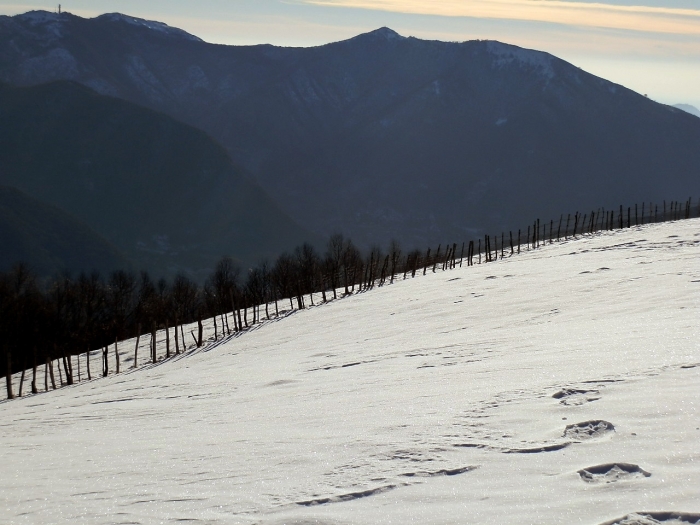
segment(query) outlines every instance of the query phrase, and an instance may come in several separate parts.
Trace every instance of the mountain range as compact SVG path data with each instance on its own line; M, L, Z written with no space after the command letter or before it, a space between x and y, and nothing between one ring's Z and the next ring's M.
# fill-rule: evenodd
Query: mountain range
M87 20L67 13L33 12L0 19L0 81L19 87L67 79L96 91L164 114L203 131L219 143L246 180L261 187L282 212L319 237L342 231L364 246L396 239L408 247L456 241L528 225L537 217L547 220L563 213L653 201L681 199L700 194L700 120L679 109L654 102L626 88L597 77L551 55L493 41L443 42L406 38L386 27L345 41L312 48L214 45L167 25L112 13Z

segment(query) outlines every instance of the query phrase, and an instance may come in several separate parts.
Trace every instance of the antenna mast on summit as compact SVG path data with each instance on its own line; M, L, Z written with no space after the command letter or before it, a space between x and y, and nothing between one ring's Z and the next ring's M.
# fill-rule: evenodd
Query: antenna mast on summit
M58 14L61 14L61 4L59 4L58 7Z

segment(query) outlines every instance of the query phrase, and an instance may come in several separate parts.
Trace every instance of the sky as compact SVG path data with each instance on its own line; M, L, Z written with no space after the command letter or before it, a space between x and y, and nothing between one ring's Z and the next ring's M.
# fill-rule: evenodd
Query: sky
M312 46L345 39L384 26L390 27L405 36L452 41L490 39L548 52L597 75L630 88L662 103L688 103L700 108L700 0L492 0L198 0L65 0L62 9L80 16L91 17L107 12L119 12L142 18L161 21L183 29L209 42L236 45L267 43L283 46ZM48 0L10 1L0 0L0 15L13 15L36 9L55 10L59 3Z

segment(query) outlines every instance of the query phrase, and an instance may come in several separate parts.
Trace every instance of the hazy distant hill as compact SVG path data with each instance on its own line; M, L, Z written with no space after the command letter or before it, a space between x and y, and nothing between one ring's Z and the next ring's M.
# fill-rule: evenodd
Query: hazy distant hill
M0 267L0 271L7 271L18 262L27 263L34 272L41 276L52 276L64 271L74 272L97 270L103 272L118 269L130 269L130 264L114 246L78 220L55 207L31 198L14 188L0 186Z
M700 194L697 167L700 163L700 120L587 73L551 55L491 41L451 43L405 38L386 28L345 41L308 49L261 46L239 47L207 44L188 34L166 26L114 14L88 20L73 16L36 12L11 18L0 17L0 79L16 84L34 84L57 78L69 78L99 90L167 113L207 131L226 147L235 162L245 168L282 208L304 226L324 235L340 229L365 243L385 242L392 237L417 245L464 239L476 233L523 225L538 216L545 220L564 212L653 200L686 198Z
M673 106L693 115L700 117L700 110L693 106L688 104L676 104Z
M283 214L256 185L242 177L232 164L225 151L204 133L164 115L128 102L97 94L78 84L62 81L30 88L0 87L0 183L18 188L33 197L54 205L79 219L122 250L140 268L148 268L158 273L171 273L182 270L199 277L223 255L230 255L250 264L302 242L310 236Z

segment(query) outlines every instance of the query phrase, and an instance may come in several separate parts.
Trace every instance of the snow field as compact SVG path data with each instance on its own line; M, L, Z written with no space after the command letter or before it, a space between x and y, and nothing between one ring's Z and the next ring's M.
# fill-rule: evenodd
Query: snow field
M700 520L700 322L700 219L620 230L551 245L492 263L421 276L302 311L154 365L2 404L0 428L0 521L10 523L167 523L184 520L205 523L325 524L454 523L618 523L625 514L652 512L688 513L629 518L624 523L694 523ZM133 341L122 344L122 371L133 354ZM147 336L139 360L148 358ZM101 363L94 357L93 374ZM165 345L159 336L159 356Z

